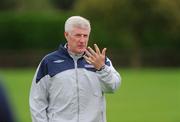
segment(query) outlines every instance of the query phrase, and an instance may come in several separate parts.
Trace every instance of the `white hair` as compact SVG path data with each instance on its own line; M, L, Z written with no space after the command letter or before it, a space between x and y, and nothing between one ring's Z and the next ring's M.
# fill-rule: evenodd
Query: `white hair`
M65 32L68 32L73 31L71 30L75 27L79 28L88 29L90 33L91 29L91 28L89 20L86 19L86 18L79 16L71 16L71 17L67 19L65 23L65 27L63 28L65 28Z

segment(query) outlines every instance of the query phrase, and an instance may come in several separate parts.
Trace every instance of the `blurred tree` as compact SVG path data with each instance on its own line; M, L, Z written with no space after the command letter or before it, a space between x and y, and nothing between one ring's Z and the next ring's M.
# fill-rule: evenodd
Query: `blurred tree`
M17 1L15 0L0 0L0 11L5 10L11 10L15 8L16 8L17 4Z
M81 14L89 18L93 21L99 21L102 25L102 29L106 29L111 36L113 40L113 42L120 46L120 45L124 45L125 48L130 48L132 53L131 60L131 65L135 67L141 67L141 53L143 48L150 46L155 47L156 43L158 48L163 47L170 46L169 44L175 45L180 42L178 40L180 37L177 35L180 31L180 13L179 15L180 7L180 0L150 0L152 1L146 0L119 0L121 1L114 0L108 1L110 0L88 0L84 1L82 0L78 0L75 9ZM118 41L121 40L121 42Z
M50 6L49 0L18 0L19 2L18 10L21 11L47 11L52 9L51 4Z
M71 10L74 6L74 2L75 4L76 0L50 0L54 7L61 10Z

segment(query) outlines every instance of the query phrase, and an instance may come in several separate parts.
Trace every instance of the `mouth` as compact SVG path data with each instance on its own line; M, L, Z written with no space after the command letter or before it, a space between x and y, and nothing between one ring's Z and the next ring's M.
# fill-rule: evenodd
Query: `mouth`
M78 45L78 46L80 49L85 48L85 45Z

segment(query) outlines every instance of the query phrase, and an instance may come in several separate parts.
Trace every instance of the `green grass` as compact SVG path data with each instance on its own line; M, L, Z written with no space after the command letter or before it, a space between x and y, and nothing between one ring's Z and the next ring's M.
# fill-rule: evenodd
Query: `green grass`
M111 95L107 95L108 101L107 99L108 104L107 108L108 118L109 122L179 122L180 120L180 70L166 69L145 69L143 70L124 70L120 71L122 76L122 85L121 87L116 94Z
M143 69L135 70L127 69L119 70L121 74L122 78L122 83L121 88L117 90L115 94L106 94L107 100L107 118L108 122L180 122L180 69ZM29 92L33 75L34 75L35 69L10 69L2 70L1 68L0 72L1 76L3 76L10 100L13 107L13 111L17 117L20 122L31 122L31 119L29 109Z

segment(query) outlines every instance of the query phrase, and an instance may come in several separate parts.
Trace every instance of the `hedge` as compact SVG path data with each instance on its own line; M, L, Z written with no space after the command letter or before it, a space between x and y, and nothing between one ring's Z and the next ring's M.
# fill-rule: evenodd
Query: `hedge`
M24 13L6 12L4 13L0 13L0 39L1 43L0 46L0 50L5 50L10 49L14 50L41 49L51 49L57 47L61 42L65 42L64 35L63 36L64 28L64 23L67 18L70 14L68 13L52 13L48 12L40 13ZM90 38L90 45L97 42L99 46L102 47L114 48L119 49L119 48L124 49L131 49L133 46L133 38L130 32L126 28L118 30L118 27L111 29L102 22L97 20L94 17L91 22L92 28L92 32ZM174 48L179 49L180 42L178 34L175 38L173 35L168 35L161 30L163 29L152 29L151 27L147 27L145 31L142 34L140 48L156 48L154 49L162 48L160 49L167 48Z
M61 42L65 40L63 35L64 29L64 22L67 17L67 15L61 14L52 14L32 13L27 13L23 14L23 13L20 14L16 13L1 13L0 16L0 38L1 42L0 49L11 49L15 50L32 49L42 49L40 48L50 49L56 46Z

